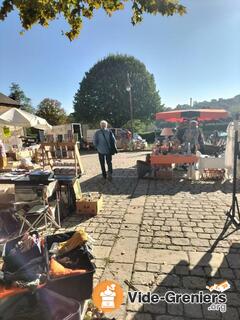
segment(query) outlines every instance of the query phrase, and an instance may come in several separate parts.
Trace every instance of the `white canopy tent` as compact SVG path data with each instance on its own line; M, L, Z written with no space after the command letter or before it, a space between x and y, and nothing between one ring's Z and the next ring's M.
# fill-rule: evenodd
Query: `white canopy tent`
M44 119L35 115L29 113L20 109L14 108L12 108L7 111L1 114L0 117L0 127L1 125L8 126L21 127L26 128L33 127L40 130L44 130L51 129L51 125Z

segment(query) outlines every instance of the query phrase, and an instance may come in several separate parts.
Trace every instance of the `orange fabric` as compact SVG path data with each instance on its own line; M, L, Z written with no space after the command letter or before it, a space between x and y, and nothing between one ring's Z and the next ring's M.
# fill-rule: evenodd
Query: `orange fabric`
M29 291L29 289L27 288L11 287L8 289L7 290L4 286L0 286L0 299L7 298L5 297L15 296L15 295ZM44 287L44 284L40 285L36 288L40 288Z
M56 278L64 276L80 274L83 274L87 272L87 270L83 269L78 269L74 270L67 268L66 268L59 263L54 259L52 258L50 262L50 270L49 272L51 277Z
M0 299L2 299L8 297L17 295L18 293L22 293L27 291L27 289L25 288L21 288L15 287L7 289L5 287L1 286L0 287Z

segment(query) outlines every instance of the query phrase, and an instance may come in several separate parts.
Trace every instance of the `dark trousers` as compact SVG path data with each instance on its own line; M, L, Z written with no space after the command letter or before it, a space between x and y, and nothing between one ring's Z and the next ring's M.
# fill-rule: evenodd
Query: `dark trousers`
M105 160L106 162L108 167L108 171L111 175L112 173L112 155L110 154L104 154L98 153L99 159L99 160L101 167L103 177L106 177Z

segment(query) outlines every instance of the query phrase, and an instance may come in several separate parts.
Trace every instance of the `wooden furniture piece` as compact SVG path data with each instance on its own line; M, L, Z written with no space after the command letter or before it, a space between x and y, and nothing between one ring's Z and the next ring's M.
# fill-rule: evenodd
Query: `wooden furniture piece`
M51 169L52 168L56 165L57 166L61 166L61 163L56 164L55 159L74 159L75 175L77 176L82 173L83 173L83 168L80 155L79 148L79 143L77 142L43 142L40 147L42 158L43 170L46 165L50 165ZM64 167L68 167L68 163L64 163ZM70 162L69 165L70 167Z

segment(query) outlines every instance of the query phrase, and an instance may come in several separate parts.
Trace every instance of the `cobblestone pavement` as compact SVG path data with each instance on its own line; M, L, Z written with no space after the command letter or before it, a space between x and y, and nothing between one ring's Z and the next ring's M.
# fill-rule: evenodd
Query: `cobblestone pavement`
M195 292L200 290L207 292L205 288L208 280L217 283L227 279L232 287L227 292L227 313L222 313L218 311L208 311L206 306L199 305L167 304L163 303L142 305L129 303L126 296L121 310L111 316L119 320L127 319L146 320L168 320L223 319L234 320L240 319L240 232L235 230L230 226L226 233L234 232L223 240L219 239L226 222L226 212L231 206L231 184L227 182L192 182L180 177L168 181L137 179L135 165L137 160L145 159L144 153L136 152L134 153L120 153L114 157L114 173L112 182L107 181L103 183L99 174L99 165L95 153L82 156L83 163L86 173L81 180L82 191L98 191L104 194L104 210L97 216L82 222L80 216L72 216L65 221L63 228L73 229L80 223L95 240L94 250L97 268L95 276L95 284L101 279L115 279L121 283L126 293L129 288L124 284L124 280L129 280L138 290L156 292L162 294L170 289L176 292Z

